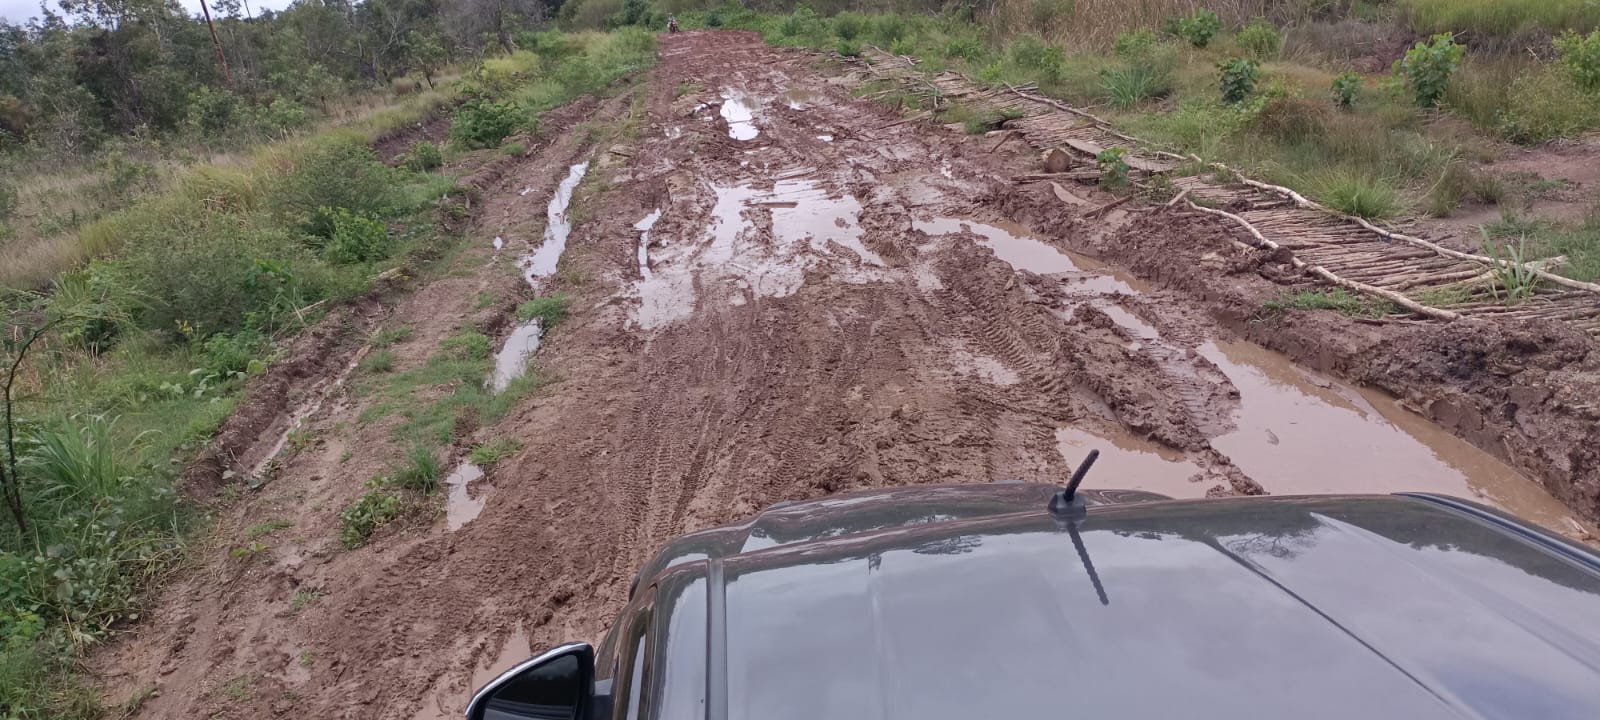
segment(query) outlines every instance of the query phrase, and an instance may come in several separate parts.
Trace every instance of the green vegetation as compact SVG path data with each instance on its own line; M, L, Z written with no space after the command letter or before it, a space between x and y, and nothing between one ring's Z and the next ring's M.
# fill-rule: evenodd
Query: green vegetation
M1554 44L1574 81L1579 87L1588 92L1600 91L1600 30L1593 31L1585 37L1570 30L1556 40Z
M1278 315L1293 310L1330 310L1352 317L1380 317L1389 311L1389 305L1364 296L1353 295L1340 287L1330 290L1306 290L1289 293L1265 302L1262 306L1271 314Z
M311 604L324 595L322 591L315 589L304 590L296 591L290 599L290 605L291 613L297 614Z
M1444 97L1449 86L1451 78L1460 67L1466 48L1456 42L1450 33L1442 33L1432 37L1429 42L1419 42L1395 63L1395 75L1404 79L1412 91L1417 105L1424 108L1436 107Z
M367 490L353 503L340 513L341 528L340 541L346 549L356 549L365 544L377 530L401 516L406 511L406 505L401 494L389 486L383 477L374 477L365 484Z
M293 527L293 523L281 520L271 520L247 528L246 535L251 540L256 540L262 537L268 536L273 534L280 530Z
M536 319L540 321L540 325L544 332L548 332L562 322L568 316L570 300L566 295L554 295L535 298L525 301L517 307L516 314L519 321L526 322Z
M1125 148L1115 147L1101 151L1096 157L1097 167L1101 173L1100 182L1101 186L1110 189L1121 188L1128 185L1130 168L1125 159L1126 152Z
M474 446L467 457L470 463L485 467L489 467L513 455L522 449L522 443L512 438L498 438L488 443Z
M1397 191L1390 181L1351 169L1337 169L1315 176L1311 183L1317 194L1325 200L1331 207L1347 214L1368 219L1381 219L1396 215L1402 205Z
M1235 42L1255 59L1263 61L1276 59L1282 49L1282 37L1274 26L1263 18L1256 18L1250 24L1239 30L1235 36Z
M1195 48L1205 48L1221 30L1221 23L1217 14L1208 8L1199 8L1191 15L1184 17L1175 17L1170 20L1165 29L1171 34L1188 41Z
M1361 75L1352 71L1347 71L1335 77L1331 85L1332 94L1336 106L1343 110L1349 111L1354 108L1356 98L1363 85L1363 79Z
M1533 271L1524 264L1526 245L1525 240L1520 240L1516 246L1506 245L1502 247L1492 241L1487 230L1484 230L1483 253L1497 261L1491 269L1492 279L1490 286L1491 292L1498 298L1502 298L1507 305L1513 305L1532 297L1541 280Z
M1589 0L1399 0L1402 16L1415 28L1422 33L1470 32L1492 37L1508 38L1538 31L1557 32L1566 29L1588 31L1600 26L1600 7Z
M77 151L103 169L103 185L76 191L117 200L43 235L31 224L47 215L13 169L34 153L60 153L49 143L55 117L20 134L0 116L0 224L1 382L10 387L17 435L15 457L0 448L0 510L10 516L0 530L0 716L19 719L100 717L99 697L76 680L78 654L135 613L142 588L176 560L193 519L174 491L175 476L228 417L248 379L278 361L294 336L340 303L371 291L373 278L402 265L409 276L428 275L453 241L436 223L459 206L451 178L438 173L447 151L418 142L390 167L376 157L370 144L391 129L413 125L450 98L515 104L529 128L540 113L606 87L653 60L653 37L641 30L606 34L524 33L515 53L484 58L460 79L355 116L343 128L309 127L274 143L227 141L238 153L213 166L197 155L177 167L148 161L113 132ZM436 487L440 470L433 454L457 425L496 418L541 381L536 374L495 395L487 392L488 338L464 336L442 358L409 372L395 372L391 346L410 335L402 326L378 331L355 382L392 413L403 407L402 440L419 449L342 515L344 542L354 545L413 505L410 495ZM245 106L241 69L238 90L203 92L175 137L209 133L226 140ZM233 552L241 561L268 557L268 536L282 528L275 521L250 528ZM0 23L0 115L15 107L8 95L15 36ZM290 433L290 452L314 442L311 432ZM130 24L112 43L152 29ZM245 484L235 480L223 497L236 498ZM25 352L15 376L6 371Z
M1254 94L1259 76L1259 64L1253 60L1236 58L1222 62L1219 66L1223 102L1232 105L1238 105L1244 102Z

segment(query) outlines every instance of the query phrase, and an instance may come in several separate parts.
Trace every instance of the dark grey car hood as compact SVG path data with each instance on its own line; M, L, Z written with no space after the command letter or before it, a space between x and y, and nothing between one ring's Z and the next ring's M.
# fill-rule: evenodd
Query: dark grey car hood
M1600 718L1600 579L1584 553L1515 529L1470 508L1417 498L1361 497L1159 502L1093 508L1078 527L1059 522L1041 510L997 515L980 512L917 523L878 523L879 529L807 539L760 549L732 544L750 525L703 534L705 559L686 557L682 571L705 574L691 585L724 595L709 605L713 639L711 671L725 666L728 717L755 720L838 718L1340 718ZM689 706L661 707L657 717L699 716Z

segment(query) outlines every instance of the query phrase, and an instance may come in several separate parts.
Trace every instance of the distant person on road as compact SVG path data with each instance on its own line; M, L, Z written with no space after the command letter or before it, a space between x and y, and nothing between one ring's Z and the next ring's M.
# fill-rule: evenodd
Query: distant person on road
M675 15L669 15L668 22L667 24L669 33L677 33L679 30L678 22Z

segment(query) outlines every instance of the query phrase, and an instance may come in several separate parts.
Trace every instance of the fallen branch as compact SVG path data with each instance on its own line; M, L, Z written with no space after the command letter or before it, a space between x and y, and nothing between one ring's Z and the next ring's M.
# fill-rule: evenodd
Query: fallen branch
M1134 197L1133 193L1101 205L1085 213L1083 217L1087 219L1092 219L1130 201Z
M1101 176L1101 172L1097 170L1081 170L1056 173L1038 173L1013 176L1011 180L1017 183L1027 183L1060 180L1064 179L1071 180L1098 180Z

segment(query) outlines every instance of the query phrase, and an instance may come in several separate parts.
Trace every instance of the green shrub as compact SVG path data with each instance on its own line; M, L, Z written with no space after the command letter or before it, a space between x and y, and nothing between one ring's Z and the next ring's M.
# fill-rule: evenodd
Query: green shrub
M220 376L235 373L244 373L263 364L269 347L269 339L258 330L248 328L235 333L217 333L207 337L203 343L206 371Z
M214 89L208 86L201 86L188 94L186 113L184 122L192 130L205 135L217 135L229 129L235 124L235 119L238 109L238 98L230 92Z
M1238 32L1235 39L1241 48L1257 59L1265 60L1276 58L1281 49L1282 39L1276 28L1263 18L1257 18Z
M1565 34L1555 40L1554 44L1575 83L1586 91L1600 91L1600 30L1593 31L1587 36L1582 36L1569 29Z
M321 208L334 207L373 217L381 217L393 210L394 173L380 162L363 140L353 136L340 135L309 141L294 170L275 181L269 193L271 204L290 221L304 223L307 231L320 237L330 237L333 228L329 219L317 217Z
M856 41L840 38L835 43L835 50L840 56L853 58L861 55L861 45Z
M1075 0L1033 0L1030 9L1032 27L1047 33L1056 28L1058 24L1063 24L1071 19L1075 15L1076 5Z
M275 98L267 107L258 110L257 121L267 129L282 134L305 125L309 120L309 114L305 106L288 98Z
M1219 63L1220 81L1223 101L1232 105L1238 105L1254 94L1259 74L1259 65L1253 60L1236 58Z
M1065 74L1066 57L1062 49L1048 44L1038 36L1030 34L1024 34L1015 38L1007 48L1011 63L1024 70L1037 72L1040 80L1046 83L1053 84L1061 82Z
M1512 82L1505 106L1497 112L1496 130L1505 138L1517 143L1534 144L1562 137L1576 137L1600 127L1600 100L1576 87L1568 73L1552 70L1525 73Z
M463 104L453 117L451 129L451 139L466 147L471 148L493 147L518 130L526 126L529 120L527 112L518 104L510 101L496 102L484 100L476 100ZM573 63L563 63L564 68Z
M1190 16L1174 18L1168 21L1166 28L1171 34L1184 39L1197 48L1206 48L1221 29L1220 19L1214 11L1204 8L1199 8Z
M382 222L356 214L342 208L327 208L324 212L330 219L333 229L322 250L322 255L328 262L339 265L371 262L387 258L392 249L392 242L387 229Z
M889 52L894 55L909 56L915 54L917 50L916 42L911 38L902 38L894 41L889 47Z
M418 172L426 172L442 167L444 161L440 148L432 142L424 140L414 144L406 155L403 164L406 168Z
M1430 41L1420 41L1394 64L1394 75L1402 78L1411 89L1417 105L1426 108L1436 107L1449 88L1451 78L1459 68L1466 48L1455 42L1454 37L1446 32L1432 37Z
M958 37L950 40L946 45L943 53L948 57L971 61L977 60L985 54L986 49L981 41L974 37Z
M1122 33L1116 36L1113 45L1113 49L1116 55L1125 59L1132 60L1143 58L1158 42L1158 36L1152 31L1147 28Z
M791 14L780 23L779 30L781 34L790 38L806 38L823 34L825 27L824 22L811 7L802 4L796 7Z
M906 38L908 31L908 26L903 18L895 14L883 14L874 17L870 23L870 34L877 44L884 46L890 46Z
M1346 110L1352 109L1356 98L1363 84L1363 78L1359 73L1352 71L1347 71L1336 77L1333 81L1331 87L1334 103L1340 108Z
M1330 122L1329 113L1324 104L1298 97L1279 94L1269 94L1250 117L1249 124L1252 129L1265 136L1293 145L1307 146L1326 141Z
M341 528L340 541L346 549L356 549L365 544L374 532L400 516L404 510L404 503L399 494L388 488L382 477L374 477L365 484L367 491L348 507L340 513Z
M868 29L868 21L864 15L852 12L842 12L833 18L834 33L842 40L849 41L854 41Z

